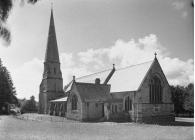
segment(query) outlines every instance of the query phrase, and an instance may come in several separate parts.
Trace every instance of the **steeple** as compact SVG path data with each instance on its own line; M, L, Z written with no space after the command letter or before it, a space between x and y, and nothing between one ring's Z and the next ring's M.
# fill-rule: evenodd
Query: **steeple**
M45 57L45 62L58 62L59 64L59 59L58 46L57 44L56 35L54 21L53 13L53 9L51 9L50 23L49 28L47 43L47 45Z
M49 101L60 97L64 96L63 85L62 73L61 73L59 57L57 42L56 36L54 23L53 10L51 10L51 14L50 21L48 37L47 42L45 57L44 68L43 77L42 81L40 85L39 100L39 113L48 113L49 105Z

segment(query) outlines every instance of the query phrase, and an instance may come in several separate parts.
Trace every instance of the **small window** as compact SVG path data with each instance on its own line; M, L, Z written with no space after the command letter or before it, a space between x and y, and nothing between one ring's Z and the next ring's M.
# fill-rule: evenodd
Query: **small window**
M125 98L125 111L133 110L132 109L132 101L130 97L129 96Z
M129 103L129 110L132 110L132 100L130 98Z
M114 113L114 105L112 105L112 113Z
M95 104L96 108L98 107L98 103Z
M56 104L54 104L54 111L57 107Z
M63 111L63 104L61 104L60 107L60 111Z
M128 98L125 98L125 111L128 111Z
M56 68L54 68L54 74L56 74Z
M71 102L72 104L72 110L77 110L77 104L78 100L76 95L73 95L72 98Z
M117 105L115 105L115 113L117 113Z

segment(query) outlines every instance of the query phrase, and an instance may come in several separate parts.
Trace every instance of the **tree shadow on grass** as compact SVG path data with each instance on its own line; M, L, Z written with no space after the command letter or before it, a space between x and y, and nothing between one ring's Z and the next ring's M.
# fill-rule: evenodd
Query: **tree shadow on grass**
M180 122L176 121L175 122L165 123L157 123L158 125L165 126L184 126L189 127L190 126L194 126L194 123L193 122L189 122L179 121Z
M171 124L169 125L176 126L194 126L194 122L190 122L180 121L176 121Z
M194 126L194 122L192 121L183 121L185 120L181 121L176 120L173 122L165 122L151 123L146 123L149 124L155 124L163 126L184 126L189 127L190 126Z

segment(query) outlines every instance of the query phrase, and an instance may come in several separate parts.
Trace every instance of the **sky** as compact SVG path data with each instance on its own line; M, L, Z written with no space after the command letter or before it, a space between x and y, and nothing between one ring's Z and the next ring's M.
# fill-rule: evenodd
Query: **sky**
M53 3L54 18L59 52L64 84L65 85L71 80L73 75L77 77L111 68L113 63L119 68L148 61L154 59L154 52L157 52L157 57L170 85L182 85L186 86L189 82L194 82L194 36L193 9L191 6L191 0L125 0L121 1L117 0L55 0ZM12 43L8 46L1 38L0 43L0 57L10 72L16 89L18 98L28 98L33 95L38 101L39 87L41 82L43 71L43 62L45 54L48 32L51 9L51 0L40 0L35 5L23 4L16 1L8 19L7 25L12 34Z

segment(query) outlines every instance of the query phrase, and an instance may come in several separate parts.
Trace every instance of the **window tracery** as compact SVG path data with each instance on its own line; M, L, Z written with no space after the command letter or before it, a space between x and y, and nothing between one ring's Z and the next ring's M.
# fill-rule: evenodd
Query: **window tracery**
M162 103L162 89L161 80L156 76L154 76L151 80L150 78L149 87L150 102L151 103L156 103L154 104Z

